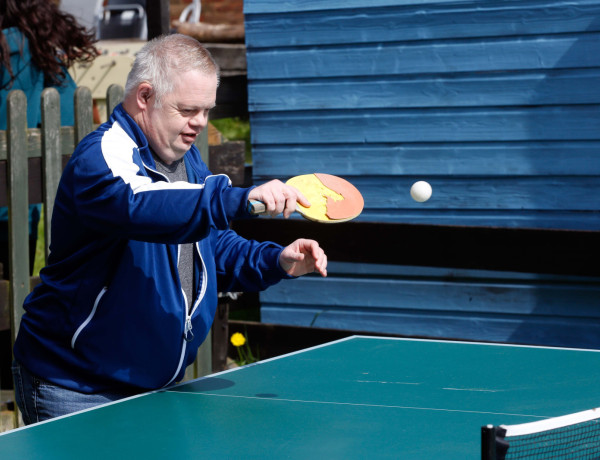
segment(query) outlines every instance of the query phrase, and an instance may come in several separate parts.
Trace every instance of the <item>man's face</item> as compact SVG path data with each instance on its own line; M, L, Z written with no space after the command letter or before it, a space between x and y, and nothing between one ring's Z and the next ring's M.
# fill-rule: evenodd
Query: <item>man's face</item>
M148 102L147 109L144 113L142 128L148 139L150 146L163 162L169 164L183 157L195 141L197 136L207 126L209 110L215 106L217 86L217 75L207 75L197 70L192 70L178 75L173 92L165 95L162 100L162 107L156 108L154 96Z

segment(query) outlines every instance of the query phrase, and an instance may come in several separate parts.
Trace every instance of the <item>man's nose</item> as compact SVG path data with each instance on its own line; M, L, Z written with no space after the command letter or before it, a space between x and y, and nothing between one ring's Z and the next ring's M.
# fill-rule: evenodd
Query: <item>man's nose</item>
M207 125L208 121L208 111L206 110L202 110L197 113L191 120L190 118L190 125L194 126L195 127L199 127L203 129Z

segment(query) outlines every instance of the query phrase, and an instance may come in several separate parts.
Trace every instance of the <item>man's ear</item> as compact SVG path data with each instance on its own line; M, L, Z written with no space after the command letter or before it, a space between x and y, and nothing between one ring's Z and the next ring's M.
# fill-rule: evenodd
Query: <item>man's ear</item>
M137 97L137 104L140 109L146 108L150 100L154 94L154 91L152 87L149 83L141 83L138 87L136 95Z

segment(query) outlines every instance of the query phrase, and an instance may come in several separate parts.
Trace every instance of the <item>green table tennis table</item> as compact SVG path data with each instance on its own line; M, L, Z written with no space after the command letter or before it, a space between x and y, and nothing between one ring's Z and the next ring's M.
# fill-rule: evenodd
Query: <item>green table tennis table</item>
M478 459L481 454L481 426L489 424L518 424L553 417L600 406L600 355L599 351L430 340L419 340L355 336L209 376L166 389L145 394L61 418L0 434L0 456L3 460L22 459L66 460L127 459L337 459Z

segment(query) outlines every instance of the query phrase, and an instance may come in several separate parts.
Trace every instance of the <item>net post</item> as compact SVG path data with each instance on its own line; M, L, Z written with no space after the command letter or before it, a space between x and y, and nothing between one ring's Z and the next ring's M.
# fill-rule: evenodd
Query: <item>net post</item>
M481 426L481 460L497 460L496 451L496 431L493 425Z

